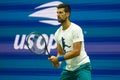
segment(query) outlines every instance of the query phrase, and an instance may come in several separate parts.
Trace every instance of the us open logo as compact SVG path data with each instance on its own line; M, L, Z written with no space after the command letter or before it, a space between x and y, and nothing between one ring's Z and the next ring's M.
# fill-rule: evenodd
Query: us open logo
M63 2L58 1L54 1L52 2L46 3L42 5L35 7L35 8L37 11L29 15L29 17L34 17L35 19L35 17L39 18L43 18L43 20L38 20L39 22L48 24L53 25L59 25L60 24L57 20L57 10L56 6L57 6Z
M56 26L60 24L59 22L58 24L57 17L57 8L56 7L57 5L63 3L59 1L54 1L52 2L46 3L41 5L37 7L34 8L38 11L31 13L33 14L28 15L29 17L36 18L40 18L38 21L42 23L48 24L51 25L55 25ZM28 49L25 43L25 40L27 36L26 34L20 35L21 34L16 34L14 44L14 48L15 50L19 50ZM50 53L51 49L56 49L57 47L57 45L54 41L54 34L46 35L48 34L43 34L45 38L47 44L48 44L47 48L48 46L48 50Z

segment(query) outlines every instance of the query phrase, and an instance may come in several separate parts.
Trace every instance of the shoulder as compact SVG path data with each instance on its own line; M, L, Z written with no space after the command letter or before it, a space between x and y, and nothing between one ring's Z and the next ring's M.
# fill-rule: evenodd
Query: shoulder
M55 35L58 35L61 31L61 26L56 30Z
M78 25L74 23L71 23L72 28L73 30L77 30L80 31L78 30L82 31L81 27Z

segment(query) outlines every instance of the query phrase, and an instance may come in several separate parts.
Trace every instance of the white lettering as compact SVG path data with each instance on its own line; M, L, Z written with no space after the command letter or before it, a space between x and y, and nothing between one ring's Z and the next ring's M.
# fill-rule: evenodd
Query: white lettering
M26 34L23 34L21 37L18 33L15 38L14 45L14 49L18 50L19 49L28 49L27 45L25 44ZM41 34L44 36L47 46L49 53L52 49L56 49L57 45L54 40L54 35L52 34L50 34L50 39L47 34ZM37 47L41 49L42 48L46 46L43 44L39 44L38 43L40 43L41 40L40 36L37 41L37 43ZM29 44L30 48L33 46L33 41L30 39L35 37L33 36L35 35L31 35L29 39L28 38L28 42L30 45Z
M41 50L45 48L45 42L43 42L43 38L40 36L37 40L36 44L37 48L39 48Z
M23 49L23 48L25 41L26 36L27 35L23 34L20 42L20 35L17 34L15 38L14 45L14 49Z
M57 45L54 41L54 35L52 34L51 33L48 46L48 50L50 53L51 49L55 49L57 46ZM53 44L53 42L54 42L54 43Z

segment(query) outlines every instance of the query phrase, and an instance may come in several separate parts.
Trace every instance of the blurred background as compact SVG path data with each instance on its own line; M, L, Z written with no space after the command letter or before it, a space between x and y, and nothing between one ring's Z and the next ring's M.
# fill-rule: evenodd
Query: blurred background
M25 38L30 32L35 31L41 32L41 33L46 35L48 42L49 46L49 50L52 55L57 55L56 44L53 38L54 36L55 31L59 28L60 24L57 22L56 11L56 6L60 3L65 3L70 4L70 5L72 9L71 17L71 21L79 25L83 30L85 41L85 47L87 52L90 57L92 66L92 80L119 80L120 78L120 0L75 0L77 1L63 0L58 1L52 0L4 0L0 1L0 80L59 80L59 77L62 70L62 67L58 69L53 68L51 63L48 61L47 56L44 56L33 54L27 50L25 43Z

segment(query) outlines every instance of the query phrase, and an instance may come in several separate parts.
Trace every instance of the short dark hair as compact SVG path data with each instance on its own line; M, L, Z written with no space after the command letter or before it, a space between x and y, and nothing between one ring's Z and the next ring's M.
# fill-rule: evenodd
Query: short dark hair
M64 8L65 13L66 12L70 12L71 14L71 9L70 5L66 4L62 3L64 4L60 4L56 7L59 9L60 8Z

